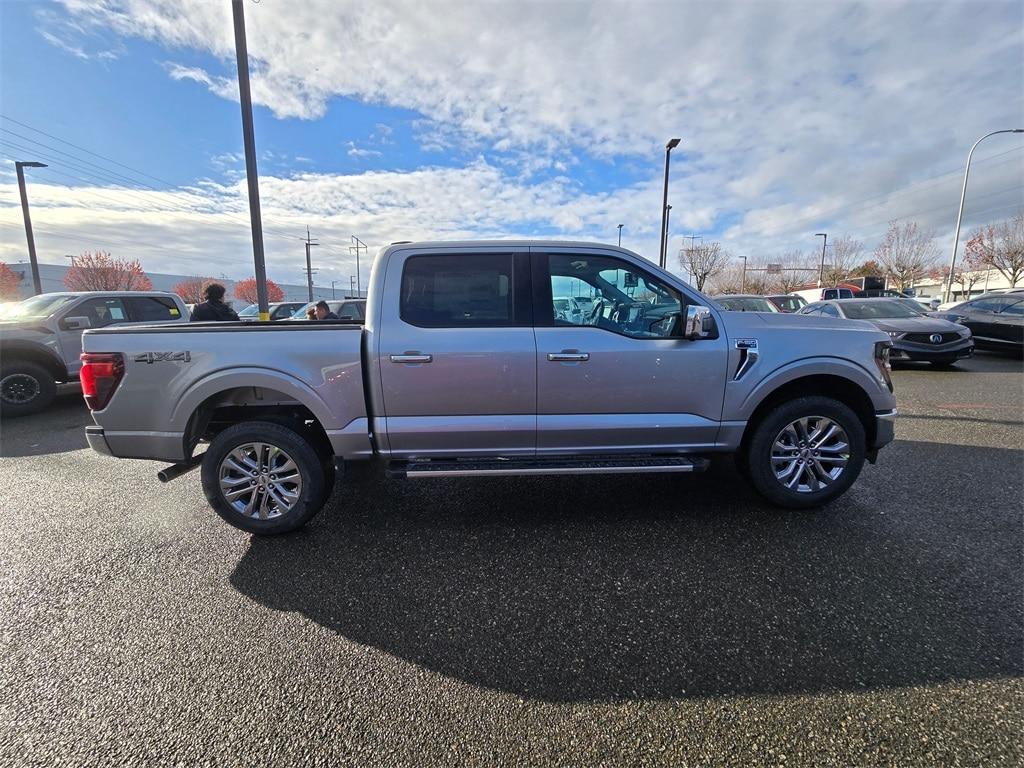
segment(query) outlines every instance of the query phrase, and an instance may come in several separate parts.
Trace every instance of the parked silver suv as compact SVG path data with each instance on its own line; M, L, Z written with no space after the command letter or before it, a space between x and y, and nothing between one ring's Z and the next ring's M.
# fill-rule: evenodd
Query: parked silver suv
M83 330L116 326L187 322L189 315L181 298L174 294L162 292L111 291L107 292L68 292L41 294L22 301L7 312L0 324L0 413L6 416L23 415L44 409L55 396L57 383L78 380Z

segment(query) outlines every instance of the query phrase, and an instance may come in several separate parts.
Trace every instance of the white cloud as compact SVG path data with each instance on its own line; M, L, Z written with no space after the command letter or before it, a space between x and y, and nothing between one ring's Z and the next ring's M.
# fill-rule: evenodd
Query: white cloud
M736 251L779 253L813 240L813 231L848 231L869 242L884 230L887 218L906 216L950 239L959 189L958 168L977 135L1022 122L1020 95L1024 90L1024 34L1018 4L999 2L945 3L551 3L457 4L440 13L435 4L400 0L341 4L320 0L300 3L245 4L254 99L281 117L318 118L337 95L414 111L413 136L424 152L511 152L512 164L501 173L493 161L457 169L425 169L408 174L344 176L348 207L335 215L335 198L291 193L306 217L345 216L378 229L381 243L389 226L430 233L528 231L531 225L611 238L620 221L634 237L650 238L657 230L660 183L657 165L666 137L684 138L673 156L673 232L721 230ZM237 99L229 4L200 0L65 0L72 24L160 42L170 51L187 48L219 58L220 69L167 63L169 76L199 84L224 98ZM1021 156L1020 152L977 164L969 196L968 221L1004 215L1021 204ZM576 155L631 162L644 157L643 182L614 194L589 193L586 180L529 183L534 174L551 169L571 176ZM977 160L1019 146L1019 140L999 136L979 151ZM300 176L307 184L326 185L325 176ZM415 199L398 205L398 187L413 195ZM462 203L451 196L456 192L475 196Z

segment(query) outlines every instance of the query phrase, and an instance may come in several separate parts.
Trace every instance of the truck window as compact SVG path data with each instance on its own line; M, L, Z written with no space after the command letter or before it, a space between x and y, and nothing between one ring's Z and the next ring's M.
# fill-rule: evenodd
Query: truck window
M403 321L421 327L477 327L518 325L513 294L515 289L513 277L514 273L512 254L459 254L461 255L419 256L409 257L404 266L401 285L400 316Z
M591 326L636 338L660 338L680 334L681 328L682 297L679 292L634 265L616 258L586 255L549 255L548 262L551 285L553 323L557 326ZM568 298L572 300L581 299L579 312L567 312L560 308L558 301Z
M93 298L82 302L67 312L64 317L86 317L89 321L89 328L99 328L114 323L128 321L128 316L121 298Z
M130 297L126 299L131 319L137 322L153 322L175 320L182 318L179 310L173 299L166 297L147 296L145 297Z

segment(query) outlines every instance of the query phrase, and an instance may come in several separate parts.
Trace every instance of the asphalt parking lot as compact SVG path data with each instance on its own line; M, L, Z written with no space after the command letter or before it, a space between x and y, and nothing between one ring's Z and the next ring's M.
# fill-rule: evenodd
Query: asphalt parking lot
M88 451L82 428L89 420L79 395L71 390L46 414L3 423L0 434L0 519L3 529L0 605L0 765L695 765L1020 765L1022 761L1024 641L1024 378L1021 361L981 355L953 370L904 369L894 372L901 413L896 440L844 498L817 513L780 512L763 506L723 459L704 475L390 482L363 468L337 487L328 508L301 533L262 541L227 526L206 507L196 473L161 486L154 463L111 460Z

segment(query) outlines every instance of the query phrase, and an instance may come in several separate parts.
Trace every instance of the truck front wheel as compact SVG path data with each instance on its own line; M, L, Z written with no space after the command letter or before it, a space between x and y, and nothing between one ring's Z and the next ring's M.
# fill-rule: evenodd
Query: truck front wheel
M800 398L780 405L757 424L746 446L744 460L750 481L760 494L774 504L789 508L810 508L826 504L844 493L858 477L865 459L866 441L864 428L859 418L848 406L832 398L814 396Z
M249 421L230 426L216 436L203 457L201 470L204 493L214 510L231 525L254 534L269 535L289 532L300 528L320 510L326 498L324 466L314 447L296 431L275 422Z

